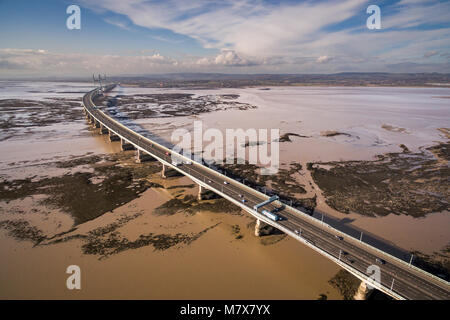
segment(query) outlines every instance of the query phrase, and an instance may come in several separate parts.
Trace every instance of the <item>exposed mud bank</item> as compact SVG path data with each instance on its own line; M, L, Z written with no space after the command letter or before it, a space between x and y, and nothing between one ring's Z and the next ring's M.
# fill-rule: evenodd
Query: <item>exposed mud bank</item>
M140 164L135 164L133 152L107 155L98 155L76 158L72 160L54 162L55 168L75 168L79 166L84 166L84 170L67 173L61 176L52 177L36 180L32 177L18 180L0 180L0 201L8 202L13 200L26 198L33 195L42 194L47 195L39 202L52 208L59 208L66 212L71 214L76 225L95 218L124 204L136 198L148 188L160 186L148 180L148 176L160 170L159 164L155 162Z
M56 124L72 122L81 118L82 111L80 102L74 99L62 98L55 98L51 99L38 101L32 100L8 99L0 100L0 141L11 139L13 137L17 138L18 135L22 136L31 133L33 128L42 127Z
M308 168L314 181L322 191L328 205L338 211L346 213L353 212L369 216L385 216L389 214L402 214L417 217L422 217L430 213L449 210L450 188L450 168L448 164L450 157L450 142L436 145L415 153L411 152L404 145L403 152L380 155L373 161L344 161L322 162L308 163Z
M166 93L162 94L149 94L119 95L112 97L108 97L98 101L104 106L106 111L114 115L119 118L123 116L133 120L147 118L161 118L181 116L190 116L217 111L234 110L242 110L255 109L256 106L246 103L238 102L239 95L230 94L216 95L197 95L186 93Z

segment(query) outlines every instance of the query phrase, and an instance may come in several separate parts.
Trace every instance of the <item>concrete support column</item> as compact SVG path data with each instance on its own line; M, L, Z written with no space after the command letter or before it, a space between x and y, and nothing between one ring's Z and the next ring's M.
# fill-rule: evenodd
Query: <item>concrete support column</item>
M162 178L166 178L165 172L166 168L164 163L163 165L161 174Z
M112 132L113 131L109 130L109 139L111 142L114 141L119 141L120 139L120 137Z
M107 128L102 125L100 125L100 134L108 134L109 132L108 128Z
M136 156L136 162L139 163L140 163L152 160L152 157L149 155L143 152L139 149L137 149Z
M260 219L257 219L255 227L255 236L259 237L261 235L261 231L263 226L261 225L263 224Z
M135 148L132 144L127 142L127 141L123 139L119 139L121 140L121 149L122 151L129 150L134 150Z
M354 296L354 300L366 300L371 293L372 293L373 289L369 289L366 283L367 282L362 281L357 291Z
M200 184L199 186L198 193L198 200L201 201L202 199L202 194L203 188Z

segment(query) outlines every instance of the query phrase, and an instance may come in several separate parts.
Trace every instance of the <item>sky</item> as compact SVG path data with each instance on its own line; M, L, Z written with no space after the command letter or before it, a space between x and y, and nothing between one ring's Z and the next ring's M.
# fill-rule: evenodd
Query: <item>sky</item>
M450 73L450 1L436 0L296 0L277 1L269 0L94 0L67 1L60 0L30 1L26 0L0 0L0 78L63 76L89 76L95 73L114 75L139 75L186 72L251 73L303 73L374 72L433 72ZM81 29L67 29L66 22L70 15L66 11L72 3L80 7ZM368 29L366 21L372 15L366 11L370 5L378 5L381 15L381 29Z

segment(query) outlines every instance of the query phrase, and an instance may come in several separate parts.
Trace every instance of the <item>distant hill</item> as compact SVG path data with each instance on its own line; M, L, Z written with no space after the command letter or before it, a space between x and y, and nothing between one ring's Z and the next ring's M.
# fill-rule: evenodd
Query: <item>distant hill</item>
M128 84L136 84L149 86L172 87L199 87L231 87L254 86L277 86L282 85L303 86L314 85L337 86L435 86L437 85L450 86L450 74L430 73L348 73L326 74L231 74L209 73L174 73L168 74L137 76L131 76L113 77L112 79Z
M212 73L171 73L167 74L131 75L114 76L108 77L108 81L120 82L124 84L152 87L198 87L205 88L257 86L309 86L313 85L330 86L444 86L450 86L450 74L432 73L353 73L319 74L234 74ZM43 81L81 81L85 82L92 81L90 77L85 78L77 77L66 78L44 77L46 78L33 79L27 78L22 80Z

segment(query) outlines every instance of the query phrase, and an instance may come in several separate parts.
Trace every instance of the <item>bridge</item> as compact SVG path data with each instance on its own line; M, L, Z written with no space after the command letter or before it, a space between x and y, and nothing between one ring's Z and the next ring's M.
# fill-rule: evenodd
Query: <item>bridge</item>
M94 100L116 86L112 85L103 88L96 88L83 96L83 109L87 119L95 128L99 128L100 134L108 134L111 141L120 141L123 150L136 148L138 160L143 160L147 157L151 157L162 163L162 176L165 177L165 168L171 168L188 177L199 186L199 196L200 200L203 189L210 190L238 206L256 218L255 235L258 235L263 223L270 225L295 239L324 256L352 274L362 281L360 288L363 292L367 285L377 289L398 300L413 299L423 300L428 299L446 300L450 299L450 283L417 267L412 264L341 231L329 224L300 210L283 203L278 199L274 199L244 184L222 174L204 165L177 153L166 147L132 130L96 107ZM272 220L255 210L262 202L267 211L275 211L283 219L276 221ZM376 281L373 272L374 265L380 269L380 281ZM176 159L183 159L182 163L173 163L172 154L176 155Z

